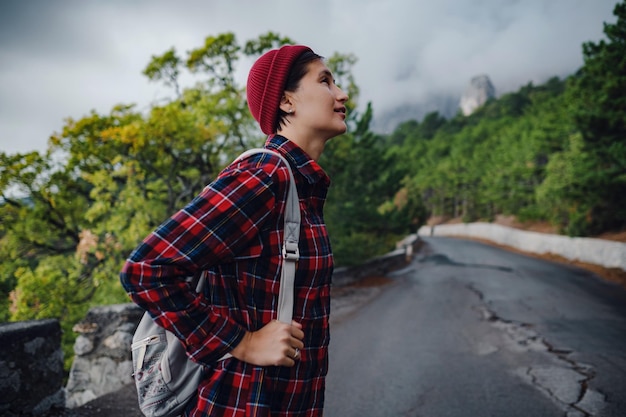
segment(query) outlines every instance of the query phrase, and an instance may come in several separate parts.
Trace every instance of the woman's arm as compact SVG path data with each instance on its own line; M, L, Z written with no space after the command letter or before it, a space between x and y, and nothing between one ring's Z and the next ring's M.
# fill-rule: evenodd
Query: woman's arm
M246 335L246 330L230 318L215 313L205 298L197 296L186 279L200 270L233 258L259 231L263 223L270 215L276 204L272 176L261 168L240 170L222 176L208 187L188 205L165 222L145 239L133 252L123 267L120 278L124 287L134 301L149 312L158 323L184 341L190 354L195 360L210 363L217 360L240 344Z

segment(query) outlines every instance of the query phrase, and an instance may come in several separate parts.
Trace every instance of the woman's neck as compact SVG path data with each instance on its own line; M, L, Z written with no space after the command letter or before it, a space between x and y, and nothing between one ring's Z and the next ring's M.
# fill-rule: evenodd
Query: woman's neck
M302 149L312 160L318 161L325 147L326 140L312 135L307 135L292 128L286 127L276 133L290 140Z

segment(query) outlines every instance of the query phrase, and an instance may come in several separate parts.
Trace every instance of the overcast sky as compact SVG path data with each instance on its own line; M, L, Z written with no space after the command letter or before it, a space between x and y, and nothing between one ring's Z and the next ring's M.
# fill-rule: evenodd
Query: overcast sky
M517 89L528 82L541 83L553 76L568 76L582 65L582 42L603 39L603 22L615 22L612 10L617 0L289 0L192 0L0 0L0 151L11 153L45 149L49 135L62 129L65 117L80 118L93 110L106 114L117 103L136 103L140 110L146 110L152 102L171 93L165 86L150 82L141 74L151 57L174 46L182 57L187 51L201 46L206 36L233 31L241 44L270 30L310 46L321 55L330 56L333 52L354 53L359 60L353 72L362 92L359 103L373 102L375 113L407 104L418 104L436 94L462 94L472 76L488 73L499 94ZM243 75L249 68L239 68Z

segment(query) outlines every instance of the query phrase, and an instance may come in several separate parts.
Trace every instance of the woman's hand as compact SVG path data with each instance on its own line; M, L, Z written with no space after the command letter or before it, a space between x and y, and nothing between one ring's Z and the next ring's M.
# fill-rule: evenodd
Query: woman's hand
M283 366L292 367L300 357L300 352L304 347L303 341L304 335L301 324L294 321L290 324L284 323L274 320L269 323L257 331L253 332L247 332L242 340L230 353L236 358L240 360L254 365L263 366Z

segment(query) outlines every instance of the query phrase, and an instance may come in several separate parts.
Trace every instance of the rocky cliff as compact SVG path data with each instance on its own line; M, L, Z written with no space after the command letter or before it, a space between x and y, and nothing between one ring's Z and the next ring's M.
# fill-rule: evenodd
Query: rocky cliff
M477 109L486 103L490 99L495 97L495 89L490 79L486 74L473 77L470 81L470 83L461 97L459 105L464 115L467 116L473 113Z

